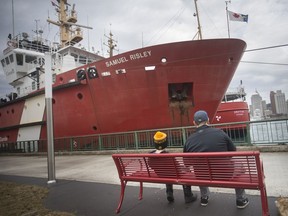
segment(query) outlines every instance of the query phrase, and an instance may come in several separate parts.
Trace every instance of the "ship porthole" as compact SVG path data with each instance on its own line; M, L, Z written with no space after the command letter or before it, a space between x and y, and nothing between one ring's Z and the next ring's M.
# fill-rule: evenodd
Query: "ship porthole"
M167 60L164 56L161 60L162 65L163 64L167 63Z
M52 99L52 104L55 104L56 102L56 101L53 97Z
M59 79L62 84L64 79L63 78L63 77L60 77Z
M97 129L97 127L96 126L91 127L94 128L92 129L96 131Z
M78 99L82 100L83 98L83 94L82 93L78 93L77 95Z
M14 109L11 110L12 114L14 114Z

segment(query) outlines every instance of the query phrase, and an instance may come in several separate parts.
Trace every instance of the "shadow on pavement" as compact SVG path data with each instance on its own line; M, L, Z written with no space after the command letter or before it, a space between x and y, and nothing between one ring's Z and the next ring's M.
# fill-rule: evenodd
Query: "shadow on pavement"
M212 193L207 207L200 206L199 192L197 191L198 198L196 202L188 204L184 204L183 190L174 189L174 195L175 199L174 203L169 204L165 195L165 189L144 187L143 200L138 200L139 187L131 186L126 186L125 196L121 210L119 214L114 213L118 204L120 193L120 185L107 184L101 183L64 180L57 180L57 184L47 186L47 179L18 176L0 175L0 181L7 181L24 184L30 184L42 186L49 188L49 194L45 202L45 206L52 210L72 212L79 216L108 216L112 215L139 216L188 216L194 215L209 216L262 216L260 196L248 195L250 203L245 209L236 209L235 194L219 193ZM270 215L275 216L279 214L275 204L276 197L268 197Z

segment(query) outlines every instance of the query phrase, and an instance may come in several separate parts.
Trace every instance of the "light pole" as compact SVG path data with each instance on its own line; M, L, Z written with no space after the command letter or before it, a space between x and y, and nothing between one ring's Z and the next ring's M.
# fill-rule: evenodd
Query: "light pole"
M52 99L52 72L51 68L52 64L51 57L51 53L46 52L45 55L45 95L46 111L47 139L47 155L48 175L48 182L46 183L51 184L56 183L55 172L55 164L54 149L54 145L53 124L53 120Z

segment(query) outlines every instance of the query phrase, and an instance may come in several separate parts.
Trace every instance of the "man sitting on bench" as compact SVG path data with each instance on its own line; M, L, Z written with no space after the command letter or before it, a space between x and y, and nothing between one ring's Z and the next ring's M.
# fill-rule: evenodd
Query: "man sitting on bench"
M191 134L184 145L183 152L219 152L232 151L236 151L236 148L232 141L225 132L219 129L210 127L208 126L209 120L208 116L206 112L201 110L194 113L194 123L197 128L195 133ZM236 203L237 207L242 209L246 207L249 203L248 199L245 195L245 189L235 188L236 196ZM208 187L200 186L201 200L201 206L207 206L210 192ZM191 190L191 186L186 186L186 190ZM197 178L197 167L196 167L195 174Z

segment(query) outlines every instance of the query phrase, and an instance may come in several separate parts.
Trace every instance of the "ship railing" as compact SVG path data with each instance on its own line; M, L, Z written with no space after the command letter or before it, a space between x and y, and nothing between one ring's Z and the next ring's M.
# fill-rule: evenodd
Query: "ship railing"
M41 148L46 146L47 145L45 140L29 140L25 141L9 142L0 142L0 153L30 153L47 152L47 149L41 149Z
M133 151L138 150L143 150L147 151L154 148L153 137L158 130L167 133L168 141L168 148L182 148L187 139L190 134L194 133L196 127L189 127L167 128L153 130L134 131L121 133L98 134L86 136L68 137L54 139L54 150L59 153L85 151L98 151L100 152L114 150L118 151L121 150ZM215 124L210 126L223 129L231 138L234 143L238 146L278 145L288 145L288 118L283 119L242 122L238 122L227 124ZM14 143L0 142L0 152L17 152L28 153L35 152L39 153L47 151L47 140L31 140L29 141L23 141Z
M16 35L13 39L8 40L7 45L7 49L3 50L7 52L12 49L18 48L22 49L35 51L44 53L45 52L54 52L54 51L59 49L59 46L57 46L49 40L43 38L39 35L35 36L32 40L27 39L29 38L28 34L24 33Z
M21 87L17 88L17 92L18 98L26 96L33 91L37 90L36 89L36 88L34 89L32 85L30 86Z
M29 62L27 62L27 71L30 72L34 72L38 69L36 68L44 67L45 62L44 57L45 56L36 58L33 60Z

